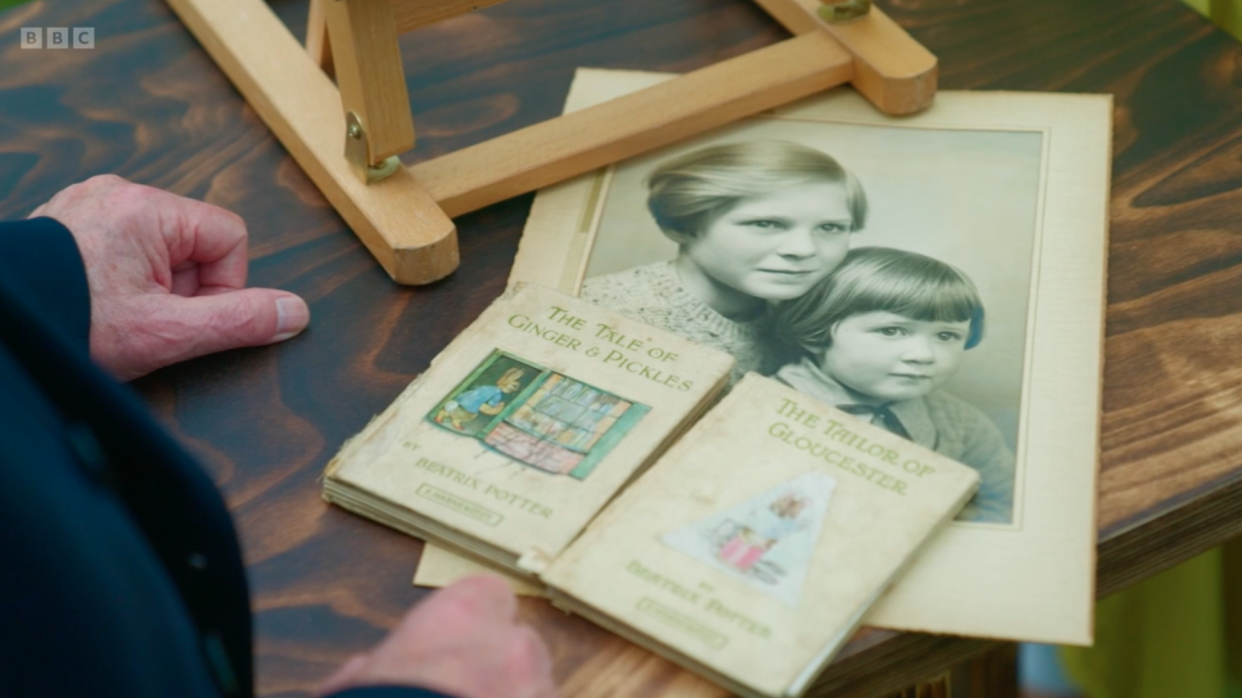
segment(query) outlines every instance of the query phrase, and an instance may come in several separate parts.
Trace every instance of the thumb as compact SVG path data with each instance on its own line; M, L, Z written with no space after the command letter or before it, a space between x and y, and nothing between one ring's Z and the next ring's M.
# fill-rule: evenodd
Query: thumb
M185 339L184 354L181 360L236 348L266 345L286 340L301 332L309 322L309 310L306 303L300 297L288 292L262 288L249 288L210 295L175 299L179 324L192 330Z

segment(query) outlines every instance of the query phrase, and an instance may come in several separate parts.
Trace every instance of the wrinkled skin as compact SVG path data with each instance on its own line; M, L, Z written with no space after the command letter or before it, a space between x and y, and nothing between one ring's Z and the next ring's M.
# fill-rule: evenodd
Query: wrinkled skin
M75 238L85 264L91 300L90 352L93 359L119 380L129 380L176 362L228 349L264 345L282 341L302 331L310 320L305 301L291 293L273 289L245 288L248 266L246 225L237 215L215 206L133 183L112 175L101 175L64 189L30 215L52 217L67 227Z

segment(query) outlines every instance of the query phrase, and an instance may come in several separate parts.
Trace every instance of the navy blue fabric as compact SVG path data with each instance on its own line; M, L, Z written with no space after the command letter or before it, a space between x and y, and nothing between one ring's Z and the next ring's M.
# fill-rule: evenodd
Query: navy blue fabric
M7 300L46 313L56 328L66 333L68 340L78 347L89 347L90 298L81 258L74 239L60 223L48 218L39 218L19 223L0 223L0 279L7 280L12 293L21 293L24 297Z
M80 255L69 232L55 220L0 223L0 696L246 697L252 695L251 620L244 569L231 518L210 479L150 417L139 398L95 367L89 359L89 295ZM416 689L393 689L392 698L436 696Z

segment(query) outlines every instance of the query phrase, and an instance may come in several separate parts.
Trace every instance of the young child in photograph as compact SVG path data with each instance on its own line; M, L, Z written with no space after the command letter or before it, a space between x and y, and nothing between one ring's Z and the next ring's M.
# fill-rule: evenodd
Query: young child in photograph
M964 352L980 343L983 327L983 305L974 284L965 274L939 260L902 250L874 247L851 250L834 273L802 297L776 308L776 326L781 339L805 351L800 360L782 367L774 377L791 387L976 469L981 475L981 488L957 519L984 522L1011 521L1015 459L996 425L974 406L939 390L958 370Z
M839 264L849 248L850 234L865 226L867 200L858 179L827 154L801 145L780 141L730 143L699 149L659 165L648 178L648 208L663 234L678 244L678 255L673 259L586 280L581 298L734 355L737 364L732 378L736 381L749 370L769 374L780 366L772 339L770 304L797 298L821 281Z

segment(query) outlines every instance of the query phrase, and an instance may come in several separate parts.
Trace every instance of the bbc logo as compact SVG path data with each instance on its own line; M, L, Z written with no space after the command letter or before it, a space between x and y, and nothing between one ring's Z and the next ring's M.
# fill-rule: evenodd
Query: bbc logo
M22 27L20 31L20 48L25 49L95 49L95 27L48 27L45 34L45 27Z

